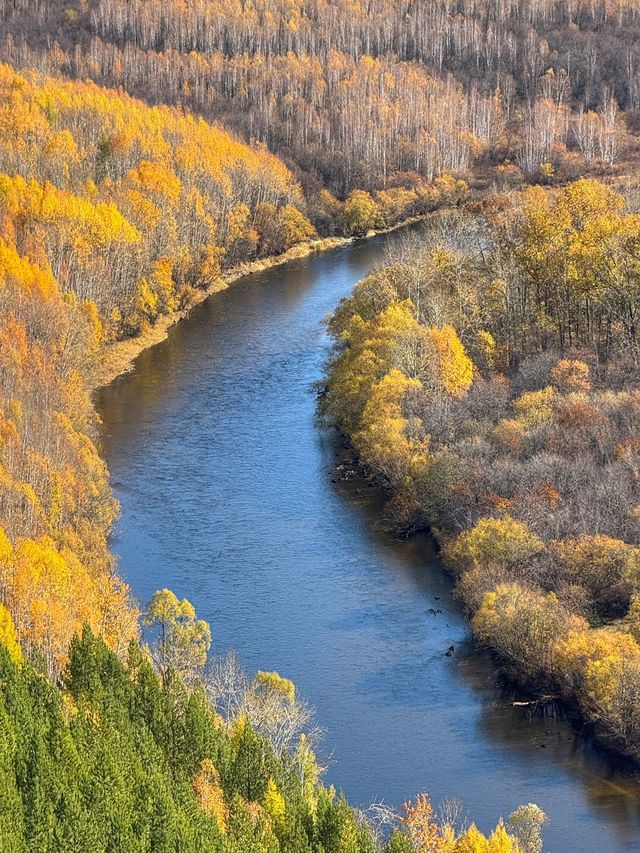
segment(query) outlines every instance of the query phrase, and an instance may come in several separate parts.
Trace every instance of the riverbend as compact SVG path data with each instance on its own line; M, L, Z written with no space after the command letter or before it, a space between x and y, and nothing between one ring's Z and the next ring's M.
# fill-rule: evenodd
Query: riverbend
M197 306L190 317L170 329L167 340L139 355L134 370L98 392L97 403L103 422L102 447L122 509L112 545L120 557L120 571L142 602L163 585L188 598L213 629L214 652L236 647L249 669L275 669L295 681L326 731L323 744L327 780L343 790L355 805L381 800L397 806L421 789L429 789L435 804L446 796L461 798L484 831L522 802L535 801L549 814L545 851L640 851L640 784L636 775L588 743L560 718L531 715L501 688L492 660L473 648L467 626L427 536L397 542L378 531L381 496L360 479L336 476L341 451L335 433L316 424L314 383L321 377L328 344L322 321L358 280L383 259L387 245L405 238L401 231L249 276Z

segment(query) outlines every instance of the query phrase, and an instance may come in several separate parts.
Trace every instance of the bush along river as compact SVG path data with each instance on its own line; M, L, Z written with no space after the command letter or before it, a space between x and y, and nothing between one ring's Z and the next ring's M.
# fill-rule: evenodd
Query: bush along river
M396 806L426 788L436 804L445 797L460 798L484 831L522 802L536 801L548 814L545 851L640 851L640 777L630 768L595 747L560 716L512 705L520 697L505 689L490 658L473 647L469 630L427 535L398 541L378 531L382 496L357 476L344 477L344 452L334 432L317 426L314 383L320 380L329 342L322 322L359 279L384 259L386 249L406 237L402 230L248 276L199 305L188 318L172 328L166 340L137 357L135 369L96 393L103 424L102 447L122 509L112 542L124 576L141 602L165 586L190 599L212 628L215 654L235 647L249 669L276 670L295 681L325 729L321 755L327 767L326 779L358 806L378 800ZM415 237L428 223L413 227Z

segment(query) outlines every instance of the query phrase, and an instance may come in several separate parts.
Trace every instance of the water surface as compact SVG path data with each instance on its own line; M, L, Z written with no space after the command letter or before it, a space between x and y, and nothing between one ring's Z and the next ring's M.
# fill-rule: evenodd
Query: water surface
M166 341L138 357L135 370L99 393L97 402L103 419L103 448L123 511L113 538L121 572L142 602L164 585L189 598L212 627L215 651L237 648L249 669L277 670L293 680L316 709L323 728L326 778L358 805L380 800L395 805L426 788L436 803L446 796L460 797L484 831L522 802L535 801L549 814L545 851L640 851L640 788L636 777L584 742L565 721L532 717L505 697L489 658L473 650L466 625L427 537L397 542L376 530L381 496L360 481L333 482L338 442L333 432L317 428L313 384L321 375L328 344L322 321L357 281L383 259L386 246L404 238L399 232L247 277L198 306L189 319L173 327Z

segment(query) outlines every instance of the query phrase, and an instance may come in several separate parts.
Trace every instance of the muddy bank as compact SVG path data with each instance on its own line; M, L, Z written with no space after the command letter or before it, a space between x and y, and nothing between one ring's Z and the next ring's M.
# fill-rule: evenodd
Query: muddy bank
M280 255L243 263L227 271L208 288L201 290L195 290L188 306L182 310L160 316L150 327L138 335L115 342L106 348L100 366L97 371L94 387L98 388L106 386L119 376L131 370L136 357L145 350L166 339L169 329L176 323L190 314L194 307L215 293L225 289L231 284L244 276L260 272L315 253L328 250L352 242L353 238L335 237L296 245Z

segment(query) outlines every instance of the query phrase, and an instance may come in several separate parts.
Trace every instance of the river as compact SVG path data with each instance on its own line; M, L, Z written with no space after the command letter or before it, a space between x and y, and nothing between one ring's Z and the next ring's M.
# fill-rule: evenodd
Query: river
M404 238L402 230L246 277L198 306L189 318L173 327L166 341L140 355L133 371L99 392L96 401L103 421L102 445L122 511L112 545L120 560L120 571L143 603L162 586L188 598L212 627L215 653L235 647L250 670L275 670L292 679L313 706L325 731L321 756L327 767L326 780L343 789L354 805L379 800L395 805L426 788L436 804L445 797L459 797L484 831L522 802L536 801L549 815L544 844L547 851L640 851L640 784L637 777L578 736L569 724L555 717L532 717L505 695L489 657L473 649L468 629L427 536L398 542L377 530L381 495L358 480L340 481L335 477L337 436L316 424L313 384L321 376L328 343L322 320L361 277L383 260L386 246Z

